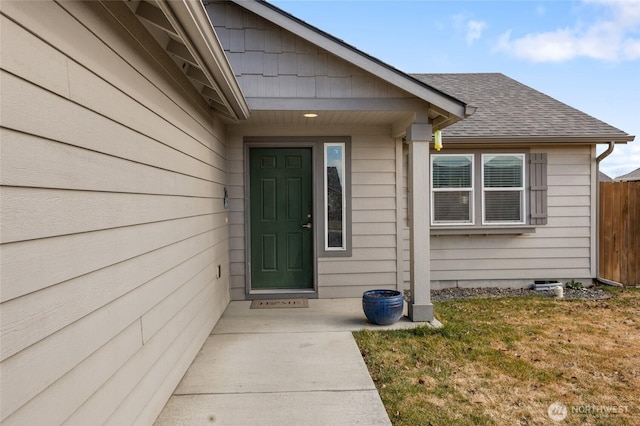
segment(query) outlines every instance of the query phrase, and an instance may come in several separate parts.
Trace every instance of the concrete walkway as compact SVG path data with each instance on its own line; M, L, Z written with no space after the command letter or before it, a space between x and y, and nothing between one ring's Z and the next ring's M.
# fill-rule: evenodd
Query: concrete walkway
M392 326L375 326L368 323L362 312L361 299L332 299L328 300L309 300L309 308L250 309L250 302L231 302L156 421L156 425L278 425L387 425L391 424L351 332L362 328L383 329L416 327L406 317Z

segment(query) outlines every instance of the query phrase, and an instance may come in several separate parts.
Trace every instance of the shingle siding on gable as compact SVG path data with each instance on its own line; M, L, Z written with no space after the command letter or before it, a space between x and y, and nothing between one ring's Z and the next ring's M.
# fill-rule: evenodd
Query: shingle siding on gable
M327 52L285 30L281 29L248 11L229 3L213 3L206 6L207 10L245 96L249 98L271 97L276 98L288 97L297 98L398 98L413 97L407 93L388 84L370 74ZM282 81L278 84L273 82L274 76Z

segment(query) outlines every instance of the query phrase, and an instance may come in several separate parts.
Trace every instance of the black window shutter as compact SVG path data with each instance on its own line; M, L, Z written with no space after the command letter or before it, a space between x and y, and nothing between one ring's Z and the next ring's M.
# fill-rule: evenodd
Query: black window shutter
M530 225L547 225L547 153L534 153L529 155L529 168L530 190Z

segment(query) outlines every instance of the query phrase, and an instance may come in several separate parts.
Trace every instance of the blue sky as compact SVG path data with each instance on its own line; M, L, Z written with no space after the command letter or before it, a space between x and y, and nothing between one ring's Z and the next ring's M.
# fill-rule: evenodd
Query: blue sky
M640 0L472 1L412 0L400 1L378 0L343 1L319 0L270 0L271 3L371 55L407 73L496 72L500 72L637 137L633 144L617 145L614 153L601 164L601 170L613 178L640 167Z

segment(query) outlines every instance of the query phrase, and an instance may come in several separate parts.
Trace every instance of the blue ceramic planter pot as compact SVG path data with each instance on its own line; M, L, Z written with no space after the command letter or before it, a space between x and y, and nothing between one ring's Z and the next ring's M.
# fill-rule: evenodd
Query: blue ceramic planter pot
M404 300L403 296L399 291L391 290L371 290L363 293L362 302L364 312L368 320L372 323L380 325L386 325L393 324L401 318L403 311Z

